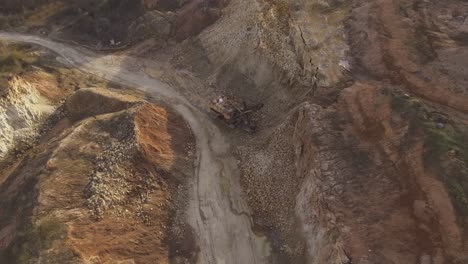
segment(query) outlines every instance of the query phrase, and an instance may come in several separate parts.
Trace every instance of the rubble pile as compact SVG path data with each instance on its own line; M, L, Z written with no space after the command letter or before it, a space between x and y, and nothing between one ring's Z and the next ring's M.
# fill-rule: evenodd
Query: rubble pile
M94 162L94 169L89 175L89 182L86 187L84 193L86 200L86 205L90 211L92 217L99 220L103 218L104 214L111 214L120 217L137 217L147 225L151 224L150 218L145 210L145 206L148 202L150 195L156 191L161 184L155 176L153 172L149 172L144 168L143 163L140 143L137 138L134 123L134 114L117 115L110 123L106 122L100 124L101 128L111 134L111 138L94 135L94 141L99 142L103 150L97 156Z
M236 155L241 159L240 166L242 173L241 182L243 187L247 194L249 204L254 212L256 224L267 228L275 233L272 237L272 246L283 254L288 257L287 261L298 260L304 249L304 244L298 238L290 239L295 230L295 219L290 216L295 214L294 210L295 204L295 193L299 192L301 182L300 175L296 173L295 162L295 155L292 138L284 135L292 135L294 132L294 118L288 118L285 122L275 129L275 131L258 144L253 143L247 146L238 147Z
M106 146L101 156L97 157L94 170L90 176L90 180L86 189L85 190L85 194L87 198L86 203L93 216L99 219L106 210L124 202L127 196L131 191L131 187L128 180L132 175L133 172L128 170L125 165L132 157L136 150L136 146L134 138L128 138L127 140L119 142L114 142Z

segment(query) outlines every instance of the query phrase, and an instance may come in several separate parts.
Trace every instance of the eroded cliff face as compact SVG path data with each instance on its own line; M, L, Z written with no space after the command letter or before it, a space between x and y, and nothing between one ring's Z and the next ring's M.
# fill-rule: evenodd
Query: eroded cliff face
M336 113L324 109L316 105L303 104L295 114L296 118L293 147L295 151L295 171L302 180L301 187L296 197L295 212L300 220L299 229L303 231L306 244L307 263L347 263L351 261L344 248L343 240L339 233L337 226L339 222L334 210L330 206L330 201L334 201L337 195L343 194L344 186L339 183L337 172L343 173L350 168L346 161L341 158L335 148L340 146L340 134L328 120L333 116L337 117Z
M423 128L401 115L400 109L395 109L392 105L396 99L392 91L367 84L357 83L343 91L337 104L332 107L325 108L305 102L292 112L286 120L260 143L241 150L245 186L258 224L270 231L282 258L287 261L313 263L384 263L456 263L464 258L465 237L462 225L463 213L456 208L456 199L452 194L452 187L444 180L450 172L447 164L428 164L428 152L433 152L430 140ZM448 163L458 163L457 157L445 158ZM428 122L435 127L435 122L426 116Z
M386 255L382 254L390 262L393 258L407 262L415 261L423 259L432 259L432 263L456 263L467 258L464 248L463 224L459 220L463 219L463 213L454 209L457 203L457 197L453 196L451 183L446 182L451 173L444 161L450 153L442 151L439 157L432 155L439 150L433 145L441 143L442 138L433 135L438 120L430 115L432 108L423 103L419 111L420 119L416 121L410 118L395 105L396 95L389 95L387 90L370 85L356 84L343 94L343 100L353 120L352 134L356 136L360 142L359 146L368 153L371 163L371 168L381 175L395 183L395 189L388 188L393 185L381 183L384 191L375 193L375 197L371 195L366 199L375 200L385 196L387 218L382 225L372 226L368 229L378 228L380 232L383 225L384 239L379 243L386 244ZM403 254L393 245L397 245L403 241L415 254ZM454 124L445 129L467 129L461 124ZM413 97L406 100L418 100ZM423 121L424 125L415 123ZM449 133L447 130L439 133Z
M1 99L1 109L0 120L3 124L0 130L0 141L2 142L0 146L0 159L4 158L9 152L15 148L15 144L21 145L28 144L33 140L37 134L37 130L42 121L44 121L45 117L52 113L54 108L46 98L41 96L38 92L30 83L23 79L16 77L12 77L9 81L6 88L7 91Z
M352 6L335 3L310 3L310 7L325 4L309 13L299 7L296 14L292 5L289 23L299 31L302 22L322 18L327 22L319 29L311 25L308 34L312 41L326 35L328 26L346 35L331 34L329 39L337 40L335 45L314 46L310 43L303 47L316 47L310 50L281 45L299 55L297 66L308 56L318 65L326 59L328 67L320 67L318 87L315 93L309 85L309 94L297 92L298 84L313 75L313 66L304 67L308 74L291 74L293 81L282 82L289 85L288 95L309 101L288 114L279 110L275 113L285 117L274 131L263 132L261 143L250 140L252 150L241 152L247 165L244 182L259 224L267 227L278 241L278 250L288 259L296 262L303 246L309 263L462 263L466 260L465 195L466 181L461 175L466 167L466 146L462 134L467 133L463 106L467 100L460 90L456 91L463 79L455 77L461 69L457 61L448 61L445 54L456 51L464 53L464 48L455 37L441 46L440 35L426 28L422 31L413 30L416 25L429 25L424 12L441 12L435 3L409 7L409 3L399 3L409 12L414 12L413 21L392 13L391 2L373 3L364 1ZM440 44L422 47L415 53L419 56L433 54L427 62L400 53L411 53L426 37ZM449 27L452 36L459 36L462 26L456 26L454 16L445 25ZM373 17L374 24L362 24L358 17L367 15ZM284 218L294 206L298 219ZM294 28L287 33L292 40L297 34ZM399 20L412 26L395 27ZM384 14L373 16L370 10L378 10ZM277 109L284 107L278 101L272 101ZM348 81L352 75L361 81ZM432 71L447 72L445 77ZM440 22L431 25L441 30ZM454 4L442 12L451 12ZM276 54L271 46L264 49ZM384 28L391 31L392 35L386 35ZM301 230L304 235L299 237L296 230ZM450 78L444 86L439 83ZM295 196L296 200L288 199L289 195ZM281 61L283 57L278 55L275 59ZM291 243L290 237L295 237L295 243ZM301 72L289 68L288 72ZM281 88L274 93L281 94ZM316 58L318 53L325 56Z

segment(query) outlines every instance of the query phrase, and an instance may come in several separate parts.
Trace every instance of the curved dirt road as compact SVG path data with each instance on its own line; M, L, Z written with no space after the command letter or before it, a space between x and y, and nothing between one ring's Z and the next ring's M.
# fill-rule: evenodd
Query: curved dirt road
M229 145L215 126L201 113L194 108L189 102L170 87L148 76L144 73L130 70L121 65L114 65L111 56L99 56L83 49L66 45L35 36L0 32L0 40L29 43L39 45L51 50L58 54L61 60L83 71L117 83L134 87L144 91L171 104L186 120L190 125L196 137L197 143L197 153L196 174L191 188L189 208L187 213L189 222L194 229L200 246L199 263L206 264L210 263L223 264L237 263L241 264L268 263L270 248L265 238L257 236L252 232L248 208L242 197L235 162L229 151Z

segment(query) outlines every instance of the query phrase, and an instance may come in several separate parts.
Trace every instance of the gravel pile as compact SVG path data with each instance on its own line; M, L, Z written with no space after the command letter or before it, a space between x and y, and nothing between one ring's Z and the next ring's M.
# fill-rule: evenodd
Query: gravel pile
M126 166L137 151L137 145L133 136L123 141L114 142L106 146L101 156L97 157L94 170L90 176L90 180L86 189L85 188L86 203L93 216L99 219L106 210L110 208L114 208L124 202L132 191L132 187L129 179L134 173Z
M294 210L295 206L295 198L300 188L301 180L296 172L295 163L295 152L291 135L294 133L294 120L288 118L285 122L276 129L265 141L260 144L252 144L238 148L236 154L241 160L240 165L242 173L241 182L243 187L247 194L249 204L253 210L255 218L256 224L268 229L273 233L272 238L273 247L289 256L300 255L303 249L303 245L296 242L295 233L295 218L290 216L295 214Z

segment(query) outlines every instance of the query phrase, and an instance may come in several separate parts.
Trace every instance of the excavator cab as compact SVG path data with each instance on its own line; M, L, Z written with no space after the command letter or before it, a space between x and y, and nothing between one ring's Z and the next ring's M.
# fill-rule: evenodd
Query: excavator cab
M262 108L263 104L258 104L252 107L248 107L244 101L240 104L231 98L224 96L219 96L211 101L210 107L210 111L214 114L217 119L222 120L231 128L240 128L251 134L255 133L256 129L256 125L249 116L249 114Z

